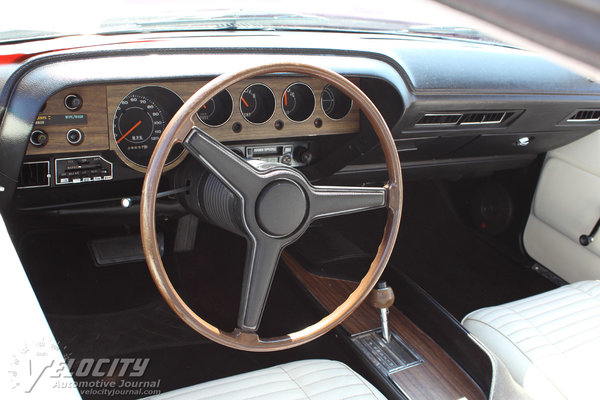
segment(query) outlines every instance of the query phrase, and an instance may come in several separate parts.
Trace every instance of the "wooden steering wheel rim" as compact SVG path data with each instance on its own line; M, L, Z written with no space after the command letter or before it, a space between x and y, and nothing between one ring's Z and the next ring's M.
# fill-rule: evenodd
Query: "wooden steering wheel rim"
M235 349L260 352L284 350L306 343L323 335L338 325L354 311L366 297L376 284L384 270L391 255L400 224L402 204L402 181L400 161L392 135L386 123L376 107L365 94L349 80L330 70L306 64L285 62L262 65L235 72L220 75L199 89L178 111L164 130L149 162L143 186L140 208L141 233L143 249L151 275L161 294L178 316L192 328L212 341ZM370 122L379 139L385 158L390 181L386 184L388 213L382 241L367 273L353 293L331 313L316 323L301 330L284 336L271 338L260 338L257 334L244 332L236 329L232 332L223 331L205 321L194 313L181 298L171 283L163 265L159 250L155 226L155 208L157 191L161 175L169 153L174 144L183 142L194 126L192 117L201 106L224 89L242 80L272 73L293 73L318 77L337 87L357 104Z

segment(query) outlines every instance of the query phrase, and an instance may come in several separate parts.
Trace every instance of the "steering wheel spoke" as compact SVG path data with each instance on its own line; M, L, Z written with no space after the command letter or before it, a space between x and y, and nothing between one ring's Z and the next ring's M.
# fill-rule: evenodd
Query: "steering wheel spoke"
M261 179L259 171L219 142L197 127L193 127L183 142L183 146L197 159L204 165L226 185L235 192L242 193L249 196L256 195Z
M259 326L282 250L284 243L280 240L261 235L258 240L248 240L248 248L242 288L242 293L238 318L238 329L244 332L256 332Z
M318 186L310 188L310 205L309 217L312 221L315 219L360 212L380 208L387 206L387 187L357 187Z

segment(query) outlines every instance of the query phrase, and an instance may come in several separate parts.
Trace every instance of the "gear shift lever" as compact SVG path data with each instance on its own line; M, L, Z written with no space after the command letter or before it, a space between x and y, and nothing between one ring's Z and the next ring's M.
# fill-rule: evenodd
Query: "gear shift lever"
M393 305L395 298L392 288L388 286L386 282L383 281L378 283L377 288L372 290L367 300L370 305L380 310L382 330L382 335L385 342L389 342L391 337L388 320L389 308Z

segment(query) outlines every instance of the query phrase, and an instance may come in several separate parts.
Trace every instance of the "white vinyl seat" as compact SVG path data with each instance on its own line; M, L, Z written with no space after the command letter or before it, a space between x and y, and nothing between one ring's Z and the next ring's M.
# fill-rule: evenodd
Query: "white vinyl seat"
M386 399L378 390L358 374L341 362L326 360L303 360L208 382L164 393L150 398L156 400L197 400L201 399L222 400L302 400L306 399L317 400L339 400L343 399L362 400L382 400Z
M502 360L515 380L535 399L600 399L600 281L583 281L561 287L548 292L502 305L480 309L468 314L462 322L466 329Z

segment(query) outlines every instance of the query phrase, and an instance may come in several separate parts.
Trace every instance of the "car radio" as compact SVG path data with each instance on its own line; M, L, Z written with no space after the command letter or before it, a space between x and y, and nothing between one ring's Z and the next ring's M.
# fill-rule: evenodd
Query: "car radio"
M249 159L258 159L263 161L280 163L295 167L305 166L311 163L313 157L308 143L298 143L250 145L236 145L230 146L230 149L240 156Z

